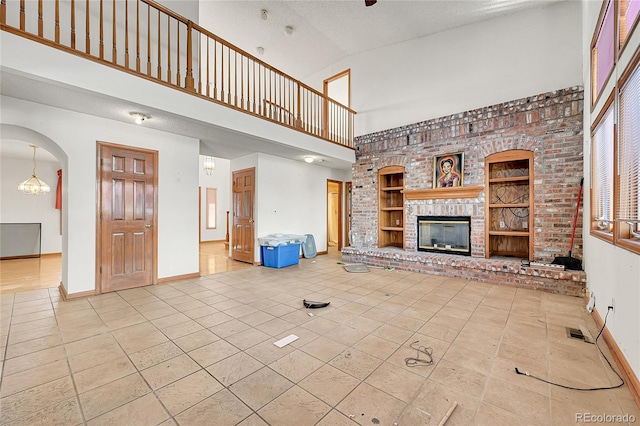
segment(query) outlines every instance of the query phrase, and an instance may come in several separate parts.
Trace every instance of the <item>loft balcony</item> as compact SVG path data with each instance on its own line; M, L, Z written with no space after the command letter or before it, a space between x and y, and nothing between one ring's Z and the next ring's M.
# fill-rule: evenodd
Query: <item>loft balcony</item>
M345 168L353 157L354 111L242 50L189 20L150 0L0 0L0 27L4 32L40 45L31 52L17 52L12 56L3 40L3 70L16 71L3 85L3 93L12 96L16 88L4 88L14 82L35 87L47 80L58 88L65 86L90 90L98 86L112 86L100 94L129 101L137 101L133 94L118 89L113 81L91 83L91 63L105 65L101 70L113 74L112 70L122 71L117 78L137 77L135 95L149 93L149 81L164 87L153 86L163 96L160 102L140 101L140 105L145 105L185 117L197 129L200 124L212 124L212 133L224 128L232 131L225 136L228 144L239 146L232 134L246 131L255 139L271 139L279 142L274 149L285 151L290 147L283 146L301 139L303 148L338 158L339 168ZM44 46L75 55L75 59L63 67L51 62L38 66ZM200 116L173 109L168 99L175 99L176 93L187 94L192 100L191 110L197 110ZM296 132L301 136L292 138L281 131L270 132L281 136L273 138L268 133L260 134L260 130L266 127L258 122L267 122ZM245 116L243 128L233 127L238 121L237 112ZM53 76L57 70L66 73L65 82ZM34 80L20 80L36 68ZM206 154L225 157L224 152L210 151ZM172 89L173 93L167 95L166 88Z

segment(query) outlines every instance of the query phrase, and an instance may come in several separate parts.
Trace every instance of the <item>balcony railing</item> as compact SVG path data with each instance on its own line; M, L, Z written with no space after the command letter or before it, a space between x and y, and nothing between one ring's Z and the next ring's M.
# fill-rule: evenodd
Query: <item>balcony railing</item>
M353 125L355 112L222 39L196 24L150 0L0 0L0 26L2 30L17 34L161 83L250 114L353 149Z

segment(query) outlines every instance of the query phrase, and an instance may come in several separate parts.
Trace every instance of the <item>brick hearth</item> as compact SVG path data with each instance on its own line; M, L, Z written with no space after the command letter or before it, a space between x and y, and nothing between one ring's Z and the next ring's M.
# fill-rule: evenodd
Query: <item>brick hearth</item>
M559 294L575 296L584 296L586 283L586 274L582 271L559 270L529 267L522 267L520 259L496 258L488 259L446 254L404 251L397 248L364 248L346 247L342 249L342 260L349 263L364 263L371 266L392 267L400 269L437 275L475 280L488 283L505 285Z

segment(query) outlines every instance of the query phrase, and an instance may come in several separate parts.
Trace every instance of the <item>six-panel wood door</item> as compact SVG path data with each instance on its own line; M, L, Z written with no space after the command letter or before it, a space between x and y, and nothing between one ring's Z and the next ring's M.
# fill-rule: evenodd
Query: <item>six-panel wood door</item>
M232 259L250 263L254 262L254 213L255 169L251 168L233 172L233 219L232 242Z
M99 202L99 210L100 232L98 241L100 252L99 262L100 292L109 292L152 284L154 279L155 234L154 230L157 152L104 144L99 144L100 185Z

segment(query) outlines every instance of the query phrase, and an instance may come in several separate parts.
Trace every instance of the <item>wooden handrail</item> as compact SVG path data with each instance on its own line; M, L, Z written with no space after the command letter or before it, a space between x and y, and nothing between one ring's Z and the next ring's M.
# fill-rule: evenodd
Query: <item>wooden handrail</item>
M14 33L42 43L170 86L232 108L353 149L353 121L356 112L217 36L213 33L151 0L79 0L47 2L38 0L36 10L25 0L0 0L0 26L2 30ZM130 48L135 43L135 61L130 61ZM76 23L75 14L85 14L84 22ZM76 39L76 32L85 30L84 41ZM146 56L146 66L144 72L142 61ZM135 7L129 7L129 1L135 1ZM130 19L135 19L135 24L129 25ZM60 19L61 14L71 19Z

